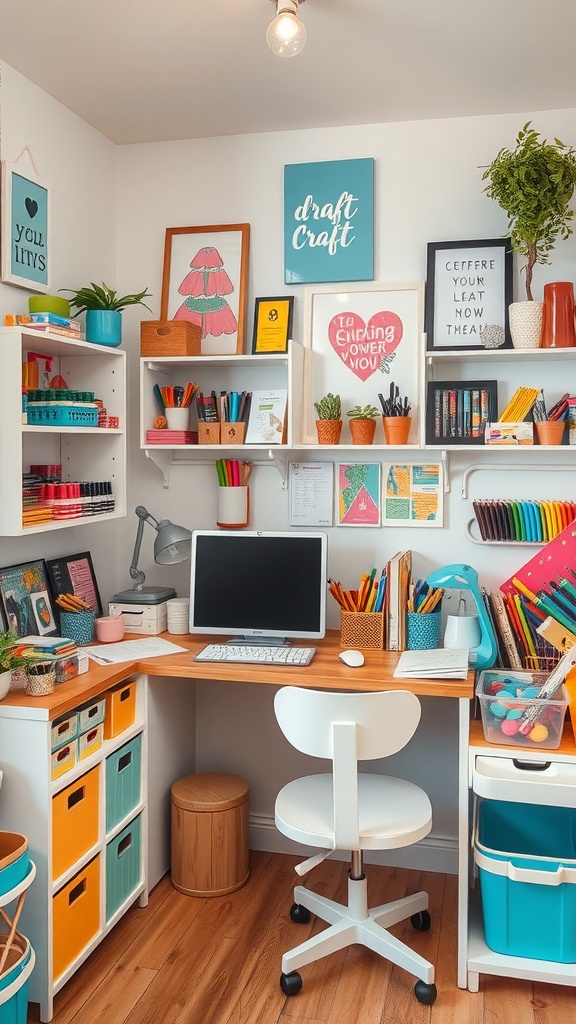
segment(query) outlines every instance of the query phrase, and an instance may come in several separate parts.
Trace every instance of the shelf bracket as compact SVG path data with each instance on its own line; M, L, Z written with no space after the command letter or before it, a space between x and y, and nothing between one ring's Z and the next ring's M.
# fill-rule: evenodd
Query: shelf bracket
M281 458L270 448L268 451L269 464L276 468L281 478L283 491L287 490L288 482L288 461L287 457Z
M145 449L145 454L148 459L155 464L162 474L164 483L164 488L168 489L170 485L170 471L172 463L172 457L170 453L165 451L152 451L149 449Z

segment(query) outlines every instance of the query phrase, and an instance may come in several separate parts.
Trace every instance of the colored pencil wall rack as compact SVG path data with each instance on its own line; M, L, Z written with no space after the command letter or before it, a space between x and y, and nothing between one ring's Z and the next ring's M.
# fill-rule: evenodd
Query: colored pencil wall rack
M472 502L475 518L468 523L468 536L476 543L513 543L544 544L558 536L576 517L576 503L569 501L559 501L496 499L477 499ZM475 524L481 537L472 532Z

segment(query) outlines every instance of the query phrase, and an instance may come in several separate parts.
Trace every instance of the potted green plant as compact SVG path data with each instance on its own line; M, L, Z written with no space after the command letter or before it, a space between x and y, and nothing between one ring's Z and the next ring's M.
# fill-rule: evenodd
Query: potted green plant
M573 211L569 206L576 184L576 151L555 138L551 144L532 128L529 120L519 132L514 150L502 148L490 165L485 168L482 179L487 182L484 192L499 204L508 216L508 229L513 250L526 258L525 273L526 302L512 303L510 309L510 327L514 345L521 347L539 347L542 317L542 302L533 300L532 279L535 264L549 264L549 256L558 238L567 239L572 232ZM533 323L531 341L523 342L517 330L528 322Z
M119 297L117 292L103 282L99 285L92 282L90 287L83 287L77 290L65 289L59 290L71 293L70 304L77 316L86 312L86 339L90 342L115 347L122 343L122 312L127 306L140 304L152 312L143 299L151 294L145 289L137 293L129 294Z
M353 445L369 445L373 443L378 412L377 408L369 404L362 407L358 405L347 411L347 415L350 419L350 429Z
M0 699L4 699L10 688L12 673L12 669L26 666L29 662L21 655L17 636L14 630L7 630L0 632Z
M316 424L318 440L319 444L339 444L342 426L341 411L341 400L340 395L328 394L313 404L318 417Z

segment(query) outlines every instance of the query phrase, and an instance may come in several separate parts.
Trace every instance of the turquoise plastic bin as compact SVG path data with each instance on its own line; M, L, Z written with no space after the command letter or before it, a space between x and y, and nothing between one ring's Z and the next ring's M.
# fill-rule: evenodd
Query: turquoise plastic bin
M474 857L478 866L486 943L493 951L504 954L565 963L576 963L576 809L488 800L479 803L474 842Z
M106 831L108 832L123 820L138 804L140 800L141 784L141 736L138 735L106 758Z
M23 954L13 966L0 977L0 1024L26 1024L27 1018L29 986L28 980L36 962L34 952L28 940L23 937L25 944L25 950Z
M21 834L0 830L0 895L4 896L23 881L30 871L30 862L27 838Z
M124 902L137 887L141 879L141 816L139 815L106 846L106 920L109 921Z

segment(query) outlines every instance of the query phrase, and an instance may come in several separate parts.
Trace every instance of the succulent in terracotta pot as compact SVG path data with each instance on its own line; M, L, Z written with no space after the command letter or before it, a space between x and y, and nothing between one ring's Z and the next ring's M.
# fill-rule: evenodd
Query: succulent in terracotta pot
M364 445L372 444L374 437L378 413L378 409L370 404L363 406L357 405L348 411L347 415L350 419L350 430L353 444Z
M313 402L318 418L316 424L318 440L319 444L339 444L342 426L341 411L341 399L339 395L329 393L317 402Z

